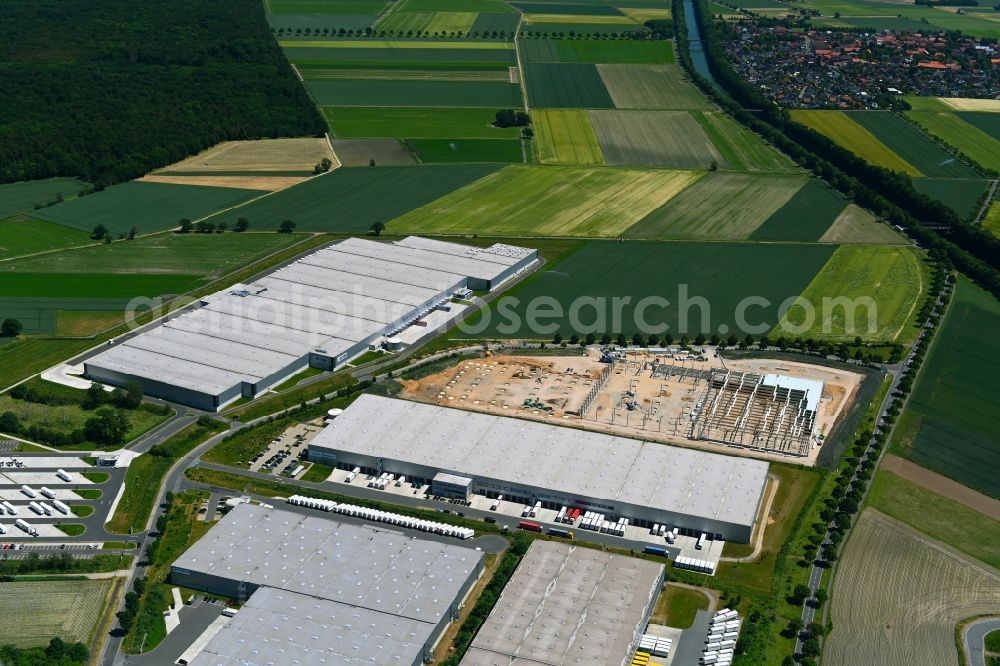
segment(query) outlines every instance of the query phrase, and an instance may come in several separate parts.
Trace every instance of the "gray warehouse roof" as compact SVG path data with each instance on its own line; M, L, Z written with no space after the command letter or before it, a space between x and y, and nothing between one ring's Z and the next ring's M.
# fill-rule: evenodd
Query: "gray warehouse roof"
M327 448L407 462L468 476L496 479L539 488L650 507L743 525L752 525L767 476L768 462L654 443L607 434L364 394L312 441L310 447Z
M608 666L625 663L632 657L628 651L644 628L644 622L659 590L664 565L648 561L560 543L535 540L461 662L461 666L507 666L511 664L559 666Z
M448 610L480 560L481 554L469 548L416 539L394 532L243 504L232 510L219 524L175 561L173 567L203 574L291 591L391 615L436 623Z
M386 332L387 328L414 320L423 309L447 298L449 291L464 286L469 278L495 279L532 256L533 250L502 245L484 249L412 237L391 243L352 238L322 248L249 285L238 285L205 298L206 306L170 320L162 327L176 330L173 335L157 328L130 339L88 360L87 365L216 396L244 381L255 384L264 378L272 378L319 347L334 358Z
M420 655L434 628L433 624L384 614L291 592L264 587L254 593L249 600L191 662L191 666L253 666L297 664L315 666L326 664L332 666L362 664L410 664L415 659L410 655Z

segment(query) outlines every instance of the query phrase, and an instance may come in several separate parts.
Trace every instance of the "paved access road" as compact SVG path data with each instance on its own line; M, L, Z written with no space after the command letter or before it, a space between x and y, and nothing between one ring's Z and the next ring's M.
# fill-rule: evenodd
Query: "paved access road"
M994 631L1000 631L1000 617L981 619L968 624L963 629L962 634L963 644L966 655L966 660L969 666L985 666L985 641L986 635Z

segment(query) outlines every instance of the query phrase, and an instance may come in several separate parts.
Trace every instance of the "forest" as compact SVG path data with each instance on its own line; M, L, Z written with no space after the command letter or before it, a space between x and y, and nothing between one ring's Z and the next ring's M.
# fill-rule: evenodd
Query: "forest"
M0 95L0 183L60 176L77 176L99 187L137 177L222 141L271 137L323 135L326 126L271 34L260 0L159 0L150 3L125 0L9 0L4 3L4 21L0 23L0 89L18 93Z

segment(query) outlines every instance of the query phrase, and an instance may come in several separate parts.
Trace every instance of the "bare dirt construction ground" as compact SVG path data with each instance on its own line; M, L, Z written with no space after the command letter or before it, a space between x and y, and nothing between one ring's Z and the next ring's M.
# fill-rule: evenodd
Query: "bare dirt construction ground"
M599 353L583 356L496 356L491 358L460 361L456 366L418 380L404 380L403 398L493 414L540 420L556 424L709 450L770 459L788 461L788 456L692 439L688 438L692 410L707 384L700 374L709 370L715 363L692 356L672 359L668 362L682 370L670 377L652 376L648 366L658 358L650 354L630 354L626 361L612 365L600 362ZM780 361L753 361L763 369L753 371L779 372L826 381L819 415L820 423L832 424L850 403L860 381L859 376L818 366ZM807 457L794 458L800 464L814 464L819 449L815 446ZM580 414L589 397L589 408Z
M955 640L955 628L960 621L973 616L995 613L1000 606L1000 573L923 536L873 509L866 509L859 519L835 573L831 597L833 630L824 643L823 664L830 666L911 666L916 664L957 665L959 661Z
M973 490L959 483L905 459L888 453L883 460L881 467L907 480L917 484L935 493L953 500L996 520L1000 520L1000 501Z
M292 171L311 171L324 157L333 161L335 166L340 166L326 138L285 138L244 141L233 141L220 143L198 154L159 170L160 174L173 172Z
M202 186L225 187L269 191L277 191L301 183L309 178L302 176L225 176L200 175L188 176L164 174L152 174L140 178L139 181L160 183Z

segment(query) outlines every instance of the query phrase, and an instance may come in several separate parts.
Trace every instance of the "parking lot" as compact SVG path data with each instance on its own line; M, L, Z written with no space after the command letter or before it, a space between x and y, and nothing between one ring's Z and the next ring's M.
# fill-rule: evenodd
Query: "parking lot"
M291 427L274 440L261 452L251 460L250 469L252 471L294 478L300 476L304 469L297 474L292 474L301 466L305 468L304 461L309 441L322 429L322 420L295 425Z

